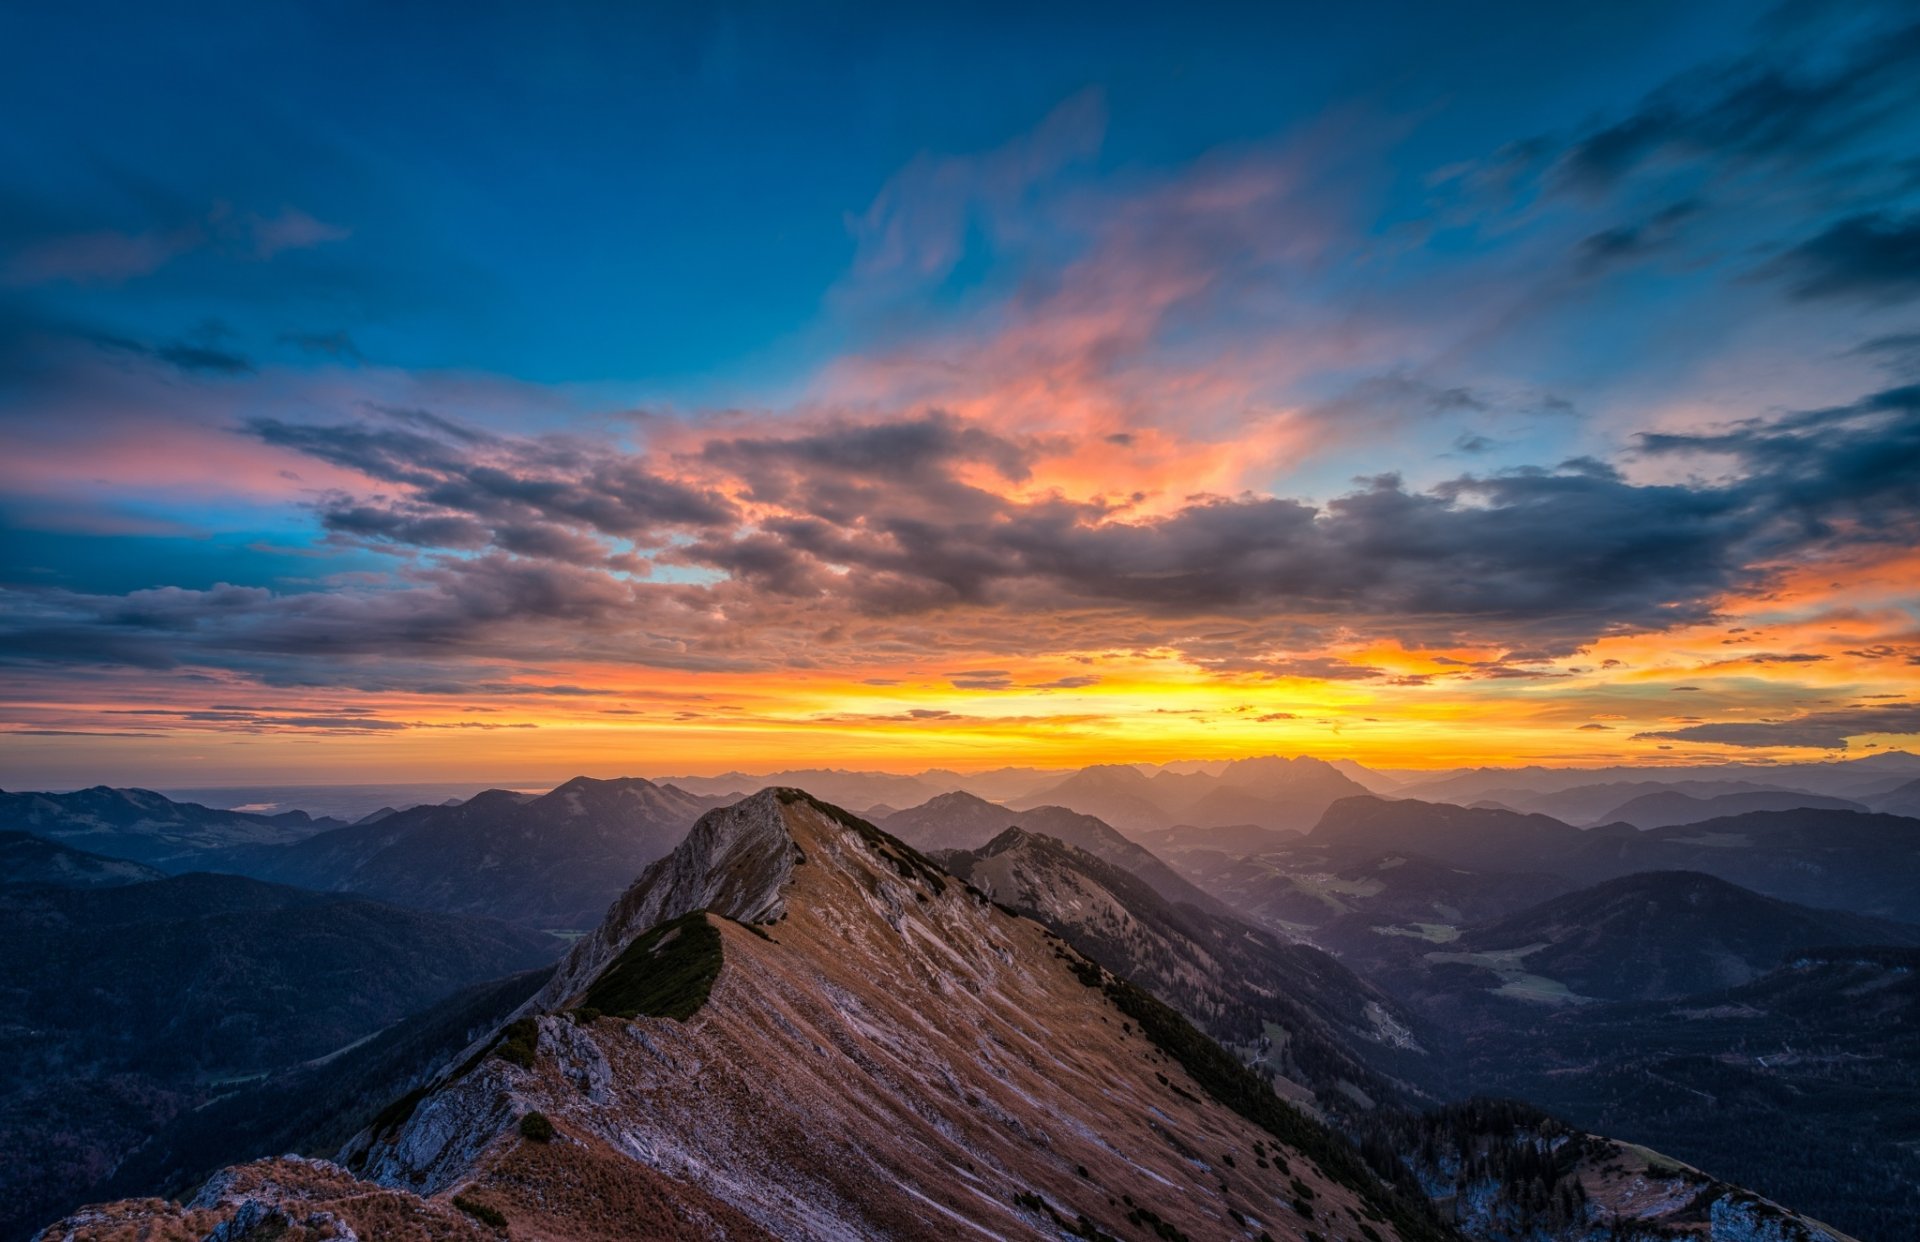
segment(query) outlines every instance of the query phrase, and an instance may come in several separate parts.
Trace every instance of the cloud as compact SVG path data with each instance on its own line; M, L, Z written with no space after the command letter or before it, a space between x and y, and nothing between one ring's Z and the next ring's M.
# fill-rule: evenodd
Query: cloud
M104 336L95 338L96 343L110 349L155 359L185 372L210 374L230 377L251 374L255 369L251 360L206 339L174 341L151 345L121 337Z
M64 283L80 285L112 284L151 274L178 256L200 246L203 236L196 227L178 230L131 233L103 230L51 237L25 245L0 264L0 285L19 288Z
M1710 722L1667 731L1644 733L1636 737L1707 743L1750 748L1777 747L1845 748L1850 738L1876 734L1920 735L1920 704L1900 703L1810 713L1787 720L1748 722Z
M1583 266L1591 273L1668 249L1676 245L1682 224L1701 213L1702 205L1698 200L1688 199L1671 205L1642 220L1629 224L1616 226L1590 235L1580 244L1580 255Z
M466 549L490 545L524 555L587 562L617 553L607 540L654 539L673 527L705 528L735 521L735 508L717 492L677 482L649 469L634 456L561 439L509 438L478 431L430 412L411 409L379 409L369 417L339 424L305 424L264 417L249 419L245 429L265 443L294 450L403 490L386 496L333 496L319 505L323 523L336 534L424 546L445 538L445 546Z
M51 285L114 285L150 275L183 256L208 249L231 258L264 262L285 251L307 249L350 236L349 230L323 222L296 208L285 207L269 217L253 213L237 214L221 202L198 217L174 224L135 231L108 228L46 234L25 239L0 264L0 287L29 288Z
M253 257L264 261L284 251L306 249L350 237L350 230L323 222L296 208L284 206L273 216L252 215L245 218L243 226L250 240Z
M1920 216L1895 217L1882 214L1862 214L1841 219L1778 258L1770 269L1788 279L1792 294L1799 299L1846 298L1887 305L1920 295Z
M372 658L526 658L545 650L666 667L800 667L857 662L879 646L1033 654L1156 647L1220 675L1382 681L1388 670L1329 653L1330 644L1392 639L1412 649L1497 645L1510 654L1462 666L1461 676L1515 679L1560 675L1548 662L1608 635L1655 632L1711 620L1733 596L1766 590L1777 565L1810 562L1869 543L1910 541L1920 521L1920 393L1893 388L1848 405L1641 439L1644 459L1720 462L1715 482L1645 483L1593 460L1460 476L1420 490L1384 474L1322 504L1273 495L1197 496L1163 513L1138 514L1126 503L1025 494L1016 482L1043 447L937 412L882 425L830 418L743 433L684 426L672 446L634 453L606 443L489 433L416 408L391 408L340 424L253 420L251 434L364 477L365 492L327 492L313 506L329 535L400 557L382 582L300 593L239 586L98 596L53 592L11 596L0 626L8 660L242 667L288 678L298 669ZM952 674L962 690L1080 689L1082 677L1025 685L1005 667ZM1790 652L1741 663L1808 663L1811 655Z
M1661 162L1716 161L1723 167L1760 163L1804 164L1827 159L1910 106L1919 92L1910 69L1920 52L1920 24L1885 25L1814 55L1811 39L1798 38L1718 66L1685 74L1661 87L1625 116L1582 135L1558 154L1555 176L1562 187L1587 193L1606 191ZM1896 5L1883 10L1898 17Z
M284 333L277 338L281 343L291 345L303 351L345 362L358 362L364 360L364 355L349 333L342 329L322 332Z
M994 150L972 155L919 154L888 181L863 213L847 221L857 245L850 280L841 293L871 296L877 289L936 282L948 277L964 256L970 231L985 229L997 245L1017 243L1031 193L1037 187L1099 152L1108 115L1103 92L1090 87L1061 103L1035 129Z

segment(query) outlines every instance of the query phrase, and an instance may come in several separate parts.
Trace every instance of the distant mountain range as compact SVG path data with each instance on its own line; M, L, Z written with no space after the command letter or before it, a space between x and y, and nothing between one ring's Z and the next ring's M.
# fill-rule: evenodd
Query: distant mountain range
M161 878L115 875L111 884L100 882L106 860L43 841L31 861L41 880L0 886L0 1027L9 1054L0 1061L0 1163L7 1191L0 1198L0 1237L11 1238L69 1206L165 1124L242 1081L339 1050L458 988L552 960L561 946L553 939L496 922L403 910L359 897L316 894L233 876L198 874Z
M383 808L351 824L174 802L143 790L0 795L0 984L21 1056L0 1085L0 1197L41 1221L87 1185L109 1195L183 1192L214 1166L292 1148L352 1165L271 1161L222 1171L190 1209L115 1203L73 1225L75 1240L127 1230L238 1239L332 1214L365 1236L494 1237L493 1214L547 1238L916 1235L969 1219L1006 1237L1412 1237L1591 1242L1618 1223L1836 1237L1768 1201L1622 1140L1637 1140L1882 1238L1908 1198L1856 1176L1894 1177L1903 1143L1920 1143L1901 975L1920 937L1920 820L1874 810L1910 796L1899 756L1813 767L1859 796L1769 785L1755 774L1563 783L1508 770L1497 806L1408 798L1393 776L1308 759L984 773L996 795L937 786L955 774L817 773L849 792L897 797L873 823L809 792L578 778L543 794L493 789L452 805ZM1826 1139L1787 1176L1758 1157L1767 1128L1805 1121ZM1798 1097L1859 1085L1888 1106L1850 1105L1876 1132L1842 1143L1846 1106ZM1725 1110L1664 1105L1648 1074L1699 1097L1742 1092ZM1515 1094L1568 1115L1573 1128L1519 1105L1458 1102L1473 1091ZM520 974L560 951L552 932L581 933L551 976ZM1788 1008L1813 1002L1848 1013L1857 1026Z
M1637 828L1646 829L1692 824L1753 811L1832 810L1866 812L1869 806L1847 799L1787 791L1744 791L1700 797L1672 790L1640 794L1596 818L1596 823L1627 823Z
M1704 873L1646 871L1552 898L1524 911L1456 928L1432 924L1344 924L1328 939L1366 974L1442 1023L1487 1014L1486 997L1524 1005L1559 1006L1605 1001L1663 1000L1742 985L1780 966L1794 952L1820 946L1854 945L1920 947L1920 926L1771 899Z
M48 839L22 832L0 832L0 888L46 885L68 888L112 887L164 879L166 873L142 864L69 848Z
M946 1236L963 1220L1007 1238L1098 1236L1227 1237L1302 1220L1367 1224L1378 1238L1441 1239L1447 1232L1426 1210L1389 1192L1338 1138L1285 1105L1162 1004L1109 976L1033 922L1008 915L893 837L798 793L771 790L704 817L674 854L647 873L524 1012L354 1143L346 1154L364 1182L328 1167L257 1165L220 1176L211 1225L244 1211L291 1221L330 1211L367 1236L369 1214L448 1238L483 1237L475 1218L550 1237L689 1236L817 1238ZM132 1204L93 1211L95 1222L153 1210Z
M1478 768L1439 773L1389 773L1401 779L1396 796L1467 803L1486 798L1498 798L1517 789L1542 796L1597 784L1708 781L1744 782L1770 789L1788 789L1860 800L1920 777L1920 754L1903 751L1884 751L1860 757L1823 762L1776 764L1734 763L1658 766L1552 767L1537 765L1508 768Z
M1913 1153L1920 1139L1920 950L1860 947L1809 949L1745 985L1666 1001L1531 1010L1529 1022L1480 1033L1466 1042L1459 1082L1466 1089L1525 1098L1583 1127L1661 1149L1769 1194L1872 1242L1909 1238L1920 1215L1920 1183L1913 1175Z
M1539 872L1586 884L1643 871L1698 870L1780 899L1906 921L1920 921L1920 819L1843 810L1757 811L1647 831L1616 823L1584 831L1544 815L1405 799L1352 798L1333 805L1304 843L1331 854L1362 858L1397 853L1419 854L1455 867L1482 872Z
M939 796L920 806L896 812L879 821L886 830L919 849L929 852L977 850L1014 825L1059 839L1103 861L1124 868L1168 902L1191 904L1203 909L1224 910L1220 902L1177 873L1163 861L1098 818L1057 806L1040 806L1018 812L963 792Z
M18 826L37 836L124 858L145 860L166 871L203 870L241 875L318 891L355 893L418 909L497 918L540 929L577 930L594 926L633 875L672 849L695 819L720 801L635 778L602 782L582 777L540 796L496 789L452 805L427 805L373 814L352 825L313 820L299 812L266 817L172 802L153 792L92 789L70 794L0 795L0 826Z
M1015 802L1017 807L1057 804L1095 815L1125 833L1136 835L1184 824L1204 828L1249 825L1271 830L1302 831L1312 826L1335 800L1369 791L1334 765L1315 759L1270 757L1229 762L1217 774L1161 771L1150 776L1130 765L1104 765L1085 768L1063 781Z
M416 807L308 838L290 847L233 849L207 861L211 866L324 891L351 891L418 908L489 916L543 929L578 930L593 927L633 875L672 849L698 816L720 801L636 778L602 781L581 777L539 796L494 789L457 805Z
M0 831L25 831L87 852L146 863L165 870L188 870L210 851L247 845L278 846L345 825L340 821L314 818L301 810L269 815L220 810L195 804L175 802L152 791L100 786L65 794L0 792Z

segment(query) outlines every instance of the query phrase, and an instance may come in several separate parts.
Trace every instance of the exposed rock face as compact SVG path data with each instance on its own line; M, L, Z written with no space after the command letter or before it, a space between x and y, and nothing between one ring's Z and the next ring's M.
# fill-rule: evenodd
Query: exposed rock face
M774 921L785 911L781 893L802 853L785 826L785 805L774 791L765 791L741 802L703 815L671 854L651 865L614 905L599 928L575 944L551 982L532 1002L533 1009L549 1009L586 985L636 936L659 923L702 908L742 922Z
M1123 1237L1154 1236L1158 1222L1191 1238L1354 1236L1363 1220L1379 1238L1440 1236L1431 1226L1395 1227L1388 1215L1403 1211L1313 1124L1287 1113L1306 1154L1218 1100L1102 986L1102 973L1034 922L1011 916L886 834L790 790L770 790L703 818L676 853L647 871L595 935L580 942L534 1007L485 1048L343 1153L374 1195L399 1195L440 1216L457 1200L502 1214L512 1235L559 1239L676 1236L671 1230L607 1232L607 1197L642 1195L659 1218L703 1229L685 1236L804 1239L957 1237L1056 1238L1080 1222ZM704 1002L688 1019L592 1017L571 1012L588 985L645 928L704 907L721 937L723 963ZM335 1211L319 1189L310 1209Z
M495 1236L456 1208L367 1184L328 1162L285 1157L237 1167L219 1174L186 1204L154 1200L134 1200L81 1211L42 1232L40 1242L287 1242L482 1242Z

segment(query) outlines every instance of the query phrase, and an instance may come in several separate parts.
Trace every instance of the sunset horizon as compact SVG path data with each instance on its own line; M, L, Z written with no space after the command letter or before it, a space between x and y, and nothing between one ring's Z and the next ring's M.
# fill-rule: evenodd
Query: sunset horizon
M1307 754L1389 767L1800 762L1920 743L1920 343L1914 183L1869 171L1908 147L1919 121L1895 8L1700 6L1661 15L1404 14L1383 29L1270 15L1255 33L1147 23L1077 43L1035 16L1043 59L935 17L870 28L852 7L817 25L598 12L558 27L506 11L460 26L428 82L410 80L410 56L441 33L412 17L366 46L346 13L238 13L216 41L183 40L160 17L130 18L86 52L91 103L6 139L12 182L0 227L4 714L0 782L353 779L357 773L772 768L790 760L883 768ZM16 15L14 93L77 72L46 13ZM1007 75L989 107L945 89L987 65ZM184 73L208 84L194 97L149 88ZM947 39L979 59L966 69L930 54Z

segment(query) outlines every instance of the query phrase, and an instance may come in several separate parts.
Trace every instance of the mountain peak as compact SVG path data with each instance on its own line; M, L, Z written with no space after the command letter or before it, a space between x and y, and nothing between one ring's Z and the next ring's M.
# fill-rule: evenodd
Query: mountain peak
M1303 1215L1296 1200L1331 1219L1371 1219L1381 1237L1429 1236L1346 1150L1159 1002L1108 974L1032 921L1008 915L878 827L795 788L771 787L701 817L678 849L648 870L528 1007L352 1146L348 1163L378 1184L442 1201L456 1191L545 1236L576 1236L515 1164L534 1150L555 1166L538 1184L656 1178L662 1194L712 1195L777 1237L942 1237L964 1221L1000 1238L1099 1236L1130 1223L1168 1236L1245 1237Z
M1033 833L1018 826L1009 826L974 852L983 857L995 856L1028 843L1041 839L1039 834Z

